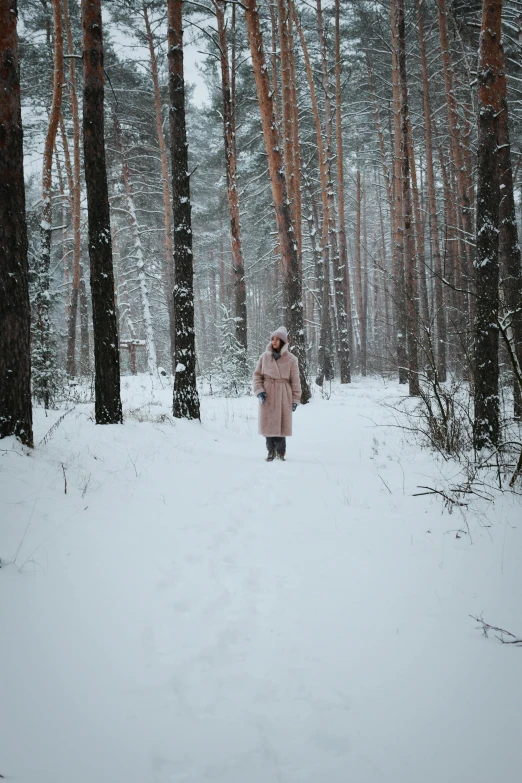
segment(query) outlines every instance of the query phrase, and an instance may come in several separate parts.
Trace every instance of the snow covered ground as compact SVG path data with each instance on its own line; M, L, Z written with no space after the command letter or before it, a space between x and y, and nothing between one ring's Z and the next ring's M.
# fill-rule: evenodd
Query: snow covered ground
M170 390L141 377L123 380L125 426L94 426L91 404L78 404L30 455L11 438L0 443L0 629L0 774L19 783L347 783L480 783L519 780L522 761L522 650L482 636L470 613L522 636L522 533L520 501L506 493L493 504L472 503L465 519L458 510L450 515L434 497L413 497L419 485L439 485L441 465L428 452L404 443L401 431L385 425L389 416L379 403L401 394L399 387L378 381L358 382L297 410L286 463L266 464L263 440L257 434L257 400L202 397L202 423L170 420ZM35 437L40 442L66 409L45 416L36 410Z

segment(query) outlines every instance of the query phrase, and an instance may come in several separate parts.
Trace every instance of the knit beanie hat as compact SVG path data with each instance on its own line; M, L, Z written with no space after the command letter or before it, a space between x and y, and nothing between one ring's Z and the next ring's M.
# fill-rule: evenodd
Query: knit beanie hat
M271 334L271 338L276 337L278 337L284 344L288 343L288 336L287 329L283 326L281 326Z

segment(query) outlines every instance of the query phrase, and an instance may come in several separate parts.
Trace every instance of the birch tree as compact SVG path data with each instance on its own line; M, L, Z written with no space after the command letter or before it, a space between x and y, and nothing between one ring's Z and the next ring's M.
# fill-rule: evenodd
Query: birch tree
M139 289L145 335L145 343L147 359L147 367L149 375L154 376L157 370L157 359L151 312L150 300L145 271L145 257L142 245L136 210L133 188L130 176L128 164L123 147L121 136L121 128L115 106L113 112L116 141L121 158L122 174L126 199L128 217L134 248L135 271Z

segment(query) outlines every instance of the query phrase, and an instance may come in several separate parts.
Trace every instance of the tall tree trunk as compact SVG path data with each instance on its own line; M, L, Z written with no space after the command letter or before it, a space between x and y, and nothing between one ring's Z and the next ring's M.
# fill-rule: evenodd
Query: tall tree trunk
M405 36L404 0L396 0L398 53L401 105L402 169L404 241L407 320L408 372L409 396L418 396L420 392L418 356L418 286L416 266L416 247L412 214L412 204L410 170L410 159L408 139L409 133L409 121Z
M518 363L519 368L522 368L522 265L516 217L513 187L513 174L512 169L506 79L503 48L500 53L502 63L499 77L501 94L501 110L499 116L499 142L498 149L500 173L500 188L501 194L499 220L500 225L499 244L499 262L503 285L503 296L508 332L513 345L513 351ZM514 417L522 420L522 388L515 374L514 381Z
M160 154L163 190L163 200L165 235L165 256L163 266L163 281L169 321L170 351L173 375L175 370L175 364L174 360L175 350L174 304L173 293L174 281L171 203L169 180L167 148L163 131L162 104L156 55L147 6L143 5L143 12L147 43L148 43L154 94L156 131Z
M84 89L83 106L84 163L87 192L89 248L94 338L95 378L95 417L97 425L122 422L122 408L120 394L119 352L115 298L109 206L105 154L104 129L104 84L101 0L82 0L83 56Z
M464 280L459 281L469 285L469 279L471 252L470 240L473 234L472 215L465 164L465 160L460 130L461 124L454 88L452 61L450 49L448 27L448 17L446 5L446 0L437 0L439 29L448 119L450 131L451 149L457 181L457 187L463 228L465 233L463 238L460 262ZM468 306L467 299L464 295L461 299L461 305L466 310Z
M277 0L267 0L270 14L271 24L271 79L273 102L274 116L277 127L280 128L278 91L277 46L278 31L277 28L277 17L276 10Z
M150 305L150 299L145 272L145 260L137 218L133 189L128 165L123 147L121 136L121 128L115 106L113 116L117 149L121 156L122 174L127 205L127 209L132 239L134 247L134 258L136 266L136 276L139 288L145 333L145 343L147 358L147 368L149 375L154 376L157 371L157 358Z
M42 217L40 227L41 247L36 266L35 306L36 311L35 348L35 364L38 368L38 394L46 409L51 402L53 385L51 375L54 358L51 337L50 309L51 299L49 294L50 284L51 241L52 229L52 171L53 153L61 110L63 90L63 38L62 17L60 0L52 0L54 33L54 62L52 103L44 146L42 177Z
M365 378L368 370L368 326L369 322L368 315L368 264L367 213L366 209L367 203L367 193L366 182L362 181L362 239L361 243L362 247L362 320L364 339L362 346L361 356L362 374Z
M82 375L87 375L91 372L90 353L89 316L89 311L87 289L85 278L85 266L82 262L81 269L79 294L80 302L80 340L81 344L80 359L80 371Z
M426 263L424 251L424 225L421 215L421 209L419 191L418 187L412 129L410 120L408 116L408 152L410 165L411 181L411 189L413 205L414 227L414 231L417 277L420 287L420 311L419 315L421 315L424 329L429 329L430 321L430 312L428 298L428 293L426 269Z
M214 4L217 18L220 54L224 136L227 182L227 191L230 219L230 226L235 304L235 336L244 353L244 358L246 361L247 341L247 309L245 275L242 245L237 172L236 132L231 89L230 68L228 56L228 45L225 21L225 0L217 0Z
M62 114L61 113L59 124L63 150L65 171L69 189L67 194L65 188L65 183L57 144L55 144L54 153L58 178L61 210L61 230L62 264L64 276L64 287L65 291L64 302L64 308L65 322L67 325L70 314L70 265L69 258L70 254L69 239L69 223L67 210L67 206L72 207L72 192L73 188L72 173L66 133Z
M316 383L321 387L324 379L329 380L333 377L333 369L331 335L329 267L329 253L328 234L329 230L328 217L328 175L326 163L326 156L318 104L308 48L301 25L296 21L304 58L307 77L310 93L317 145L321 192L322 216L321 247L321 259L317 271L319 290L319 300L321 308L321 321L320 340L318 348L318 372Z
M498 341L499 281L499 205L500 201L499 176L499 117L502 107L502 93L501 76L503 65L501 37L501 22L502 2L498 0L483 0L482 22L478 76L479 91L478 138L477 163L477 214L475 272L477 302L476 309L474 357L475 361L475 397L474 446L477 450L498 445L500 434Z
M280 73L282 98L281 102L282 114L281 136L283 141L283 157L287 190L290 206L293 226L295 231L296 222L294 188L294 143L292 99L291 60L293 53L290 48L289 37L289 7L288 0L277 0L278 16L278 29L280 52Z
M334 289L337 313L344 321L346 312L344 279L342 274L337 234L335 203L335 190L333 182L332 160L334 156L333 147L333 116L331 96L330 72L325 31L324 26L321 0L316 0L317 10L317 26L321 52L322 76L322 83L324 95L325 127L325 143L324 150L327 175L328 232L328 242L329 256L332 262ZM348 372L349 356L346 352L346 339L342 340L342 348L340 340L336 340L337 353L342 364L341 375L346 376ZM339 323L339 330L344 338L346 332Z
M430 221L430 234L432 254L434 263L435 315L437 334L436 367L438 380L442 382L446 381L447 374L446 361L446 342L447 338L442 279L443 275L438 229L438 219L435 189L435 181L433 159L432 119L429 92L429 83L423 23L421 0L416 0L418 16L418 29L423 89L423 102L425 133L426 174Z
M306 403L311 398L306 375L306 356L302 296L302 287L296 241L292 224L280 145L280 139L274 116L273 103L264 52L262 36L256 0L247 0L244 4L252 60L269 169L283 269L283 277L286 294L288 326L293 350L299 362L302 391L301 402Z
M295 60L295 50L294 29L296 17L296 12L294 0L288 0L289 14L288 26L289 32L290 71L291 85L292 126L293 136L293 198L295 202L295 212L294 229L296 234L300 273L302 278L303 271L302 266L302 205L301 182L301 157L299 139L299 104L297 90L297 78ZM303 303L306 304L306 298Z
M407 331L407 315L405 291L404 251L403 194L403 180L401 118L401 94L399 71L399 45L396 14L396 6L397 0L391 0L392 76L393 108L393 137L394 141L393 158L393 172L394 228L395 229L393 267L396 343L399 383L404 385L408 380L408 360L406 347Z
M175 275L174 284L175 346L175 371L173 405L173 413L176 418L200 419L200 408L196 382L196 362L195 347L193 265L190 190L190 182L188 168L188 149L186 132L182 18L182 0L167 0L168 22L168 57L169 79L173 212L174 222L174 261Z
M73 232L73 253L72 276L71 306L68 324L67 361L67 374L71 377L76 376L76 337L80 282L82 270L81 259L81 191L80 170L81 166L80 147L80 122L76 76L76 63L74 55L74 48L68 0L63 0L64 23L66 32L69 70L69 94L71 113L73 125L73 187L71 193L71 201Z
M339 349L340 377L341 383L351 383L351 347L352 343L351 328L351 305L349 297L348 260L345 217L344 178L341 103L341 65L340 42L340 0L335 0L335 111L336 133L337 187L338 213L339 228L338 233L338 254L336 258L338 262L334 271L334 279L337 313L339 325Z
M364 313L363 284L362 256L361 249L362 242L361 219L362 196L361 173L358 161L357 162L355 200L355 284L358 320L361 345L361 353L360 357L361 369L361 375L366 375L365 359L366 349L366 335Z
M0 312L0 438L15 435L27 446L33 447L31 393L30 322L31 317L28 284L27 234L23 161L23 138L20 96L20 79L17 32L17 0L1 0L0 5L0 115L0 299L1 303Z

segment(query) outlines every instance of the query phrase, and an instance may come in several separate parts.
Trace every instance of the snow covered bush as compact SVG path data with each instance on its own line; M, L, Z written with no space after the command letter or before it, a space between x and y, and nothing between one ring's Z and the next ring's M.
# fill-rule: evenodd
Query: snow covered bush
M238 397L248 393L250 389L251 383L249 368L249 362L247 354L236 338L235 334L236 320L230 313L227 307L223 305L220 327L220 350L219 355L215 357L206 376L211 392L226 397Z

